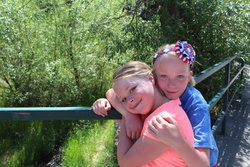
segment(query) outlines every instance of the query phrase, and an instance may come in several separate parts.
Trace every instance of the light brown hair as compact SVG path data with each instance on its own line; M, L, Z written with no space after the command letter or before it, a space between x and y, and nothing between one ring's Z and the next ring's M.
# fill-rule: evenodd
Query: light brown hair
M113 77L113 82L119 79L125 78L133 76L144 77L148 77L151 73L152 75L152 70L146 63L138 61L132 61L128 63L119 68L114 74Z

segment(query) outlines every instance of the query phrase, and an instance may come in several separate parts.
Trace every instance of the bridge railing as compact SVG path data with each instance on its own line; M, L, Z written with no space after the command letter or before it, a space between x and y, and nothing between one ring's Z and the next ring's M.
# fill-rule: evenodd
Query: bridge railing
M114 109L110 110L108 116L104 117L96 115L93 111L91 107L2 107L0 110L0 120L102 120L117 119L121 119L122 116ZM236 89L232 97L229 100L228 94L228 90L235 81L243 71L245 67L244 61L240 61L241 66L235 76L231 80L230 75L230 64L235 60L239 61L240 59L236 56L232 56L234 57L229 57L194 76L197 84L201 83L204 80L223 68L226 70L225 77L225 84L212 99L208 102L210 111L218 102L223 96L224 100L224 104L223 109L221 113L213 125L212 128L213 133L217 132L221 125L221 133L224 133L225 129L225 114L227 111L228 107L231 103L238 89Z
M236 88L230 99L229 98L228 90L232 85L239 77L239 76L243 74L243 71L245 67L245 62L241 59L237 59L238 57L236 56L232 56L234 57L229 57L218 63L201 72L195 76L195 79L197 84L201 82L224 67L225 67L225 81L224 85L208 103L210 112L215 106L222 97L224 98L223 108L215 122L212 127L213 134L217 133L220 128L218 127L221 127L221 132L219 133L224 134L225 132L225 125L226 121L225 116L229 107L232 102L234 97L238 91L240 87ZM231 76L231 72L230 65L234 59L235 61L236 59L240 62L241 66L238 70L236 74L233 76Z

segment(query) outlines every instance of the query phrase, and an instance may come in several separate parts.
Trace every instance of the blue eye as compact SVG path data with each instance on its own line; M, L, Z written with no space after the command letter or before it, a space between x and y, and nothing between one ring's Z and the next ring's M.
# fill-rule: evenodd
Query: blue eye
M136 87L137 86L133 87L129 90L129 94L131 95L127 95L130 97L134 92L136 88ZM120 101L123 103L127 102L127 97L125 97Z
M131 94L135 91L136 87L134 87L130 89L130 94Z
M160 75L160 78L167 78L167 75Z
M178 75L177 78L182 79L186 77L182 75Z

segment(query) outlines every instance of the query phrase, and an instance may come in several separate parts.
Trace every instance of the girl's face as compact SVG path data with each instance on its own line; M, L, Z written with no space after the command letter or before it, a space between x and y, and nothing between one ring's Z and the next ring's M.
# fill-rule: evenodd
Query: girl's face
M154 85L155 83L152 75L147 78L139 77L133 77L123 78L118 80L114 82L113 87L114 90L119 99L126 109L130 112L136 114L147 114L153 109L154 105Z
M165 56L160 57L158 61L155 62L155 71L159 88L163 91L166 97L172 100L179 98L182 95L186 88L191 78L193 73L189 70L189 65L185 63L175 55L169 55Z

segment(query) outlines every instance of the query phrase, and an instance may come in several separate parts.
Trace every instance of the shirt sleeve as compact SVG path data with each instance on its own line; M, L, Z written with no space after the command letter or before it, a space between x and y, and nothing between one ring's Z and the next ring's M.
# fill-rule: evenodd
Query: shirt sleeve
M212 136L211 128L210 115L208 106L206 102L203 97L200 97L199 95L195 95L197 96L190 97L187 103L185 104L189 105L187 108L187 112L188 116L193 128L194 134L195 147L204 147L211 148L212 146L212 140L211 136Z

